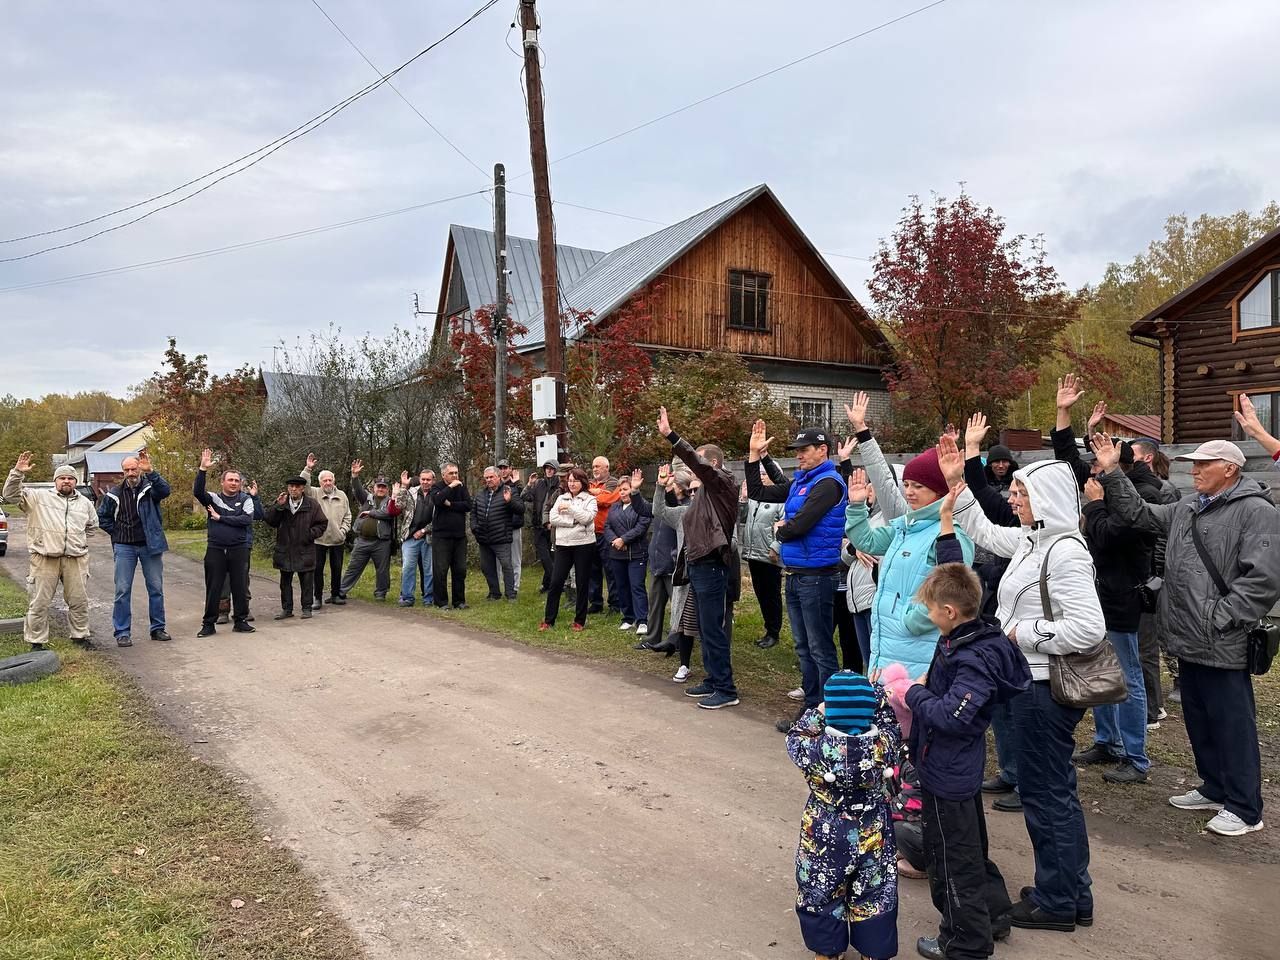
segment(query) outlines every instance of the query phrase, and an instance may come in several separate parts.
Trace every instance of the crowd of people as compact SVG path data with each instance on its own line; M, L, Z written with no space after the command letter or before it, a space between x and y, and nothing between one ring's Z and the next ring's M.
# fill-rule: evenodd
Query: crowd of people
M1263 829L1261 773L1250 667L1257 670L1259 625L1280 597L1280 514L1231 441L1209 441L1187 455L1195 492L1179 496L1157 440L1073 435L1071 414L1084 386L1070 374L1059 383L1053 459L1020 466L1007 448L986 444L988 420L980 413L896 471L869 429L865 393L845 409L853 435L840 443L823 428L800 429L786 446L798 465L790 478L774 460L764 422L753 424L742 482L728 468L722 447L681 436L662 408L655 427L672 448L649 492L642 469L615 475L610 461L541 464L527 483L505 460L484 469L481 489L471 492L454 463L364 485L362 461L351 462L348 491L311 457L267 507L235 468L223 466L212 490L213 453L205 449L191 494L208 514L202 638L229 621L236 632L253 632L248 571L256 521L275 528L273 563L280 573L280 620L342 604L372 562L375 600L389 598L392 550L401 549L399 604L466 608L467 538L474 539L490 602L514 602L520 588L524 528L529 527L545 600L539 630L557 629L562 601L571 595L575 632L609 605L638 648L680 657L673 678L703 710L736 706L731 634L745 566L765 623L758 647L776 647L788 622L800 675L796 714L777 723L811 789L797 854L798 910L804 942L820 957L895 955L898 876L927 876L940 919L938 935L917 940L924 957L985 958L1013 927L1069 932L1094 920L1088 836L1077 791L1076 766L1105 763L1108 784L1143 784L1150 766L1145 736L1164 719L1160 661L1172 671L1201 784L1168 801L1179 809L1214 812L1206 828L1229 838ZM86 536L98 525L111 536L115 559L114 640L131 645L131 581L141 564L149 598L149 636L167 642L161 574L165 540L157 505L172 492L144 452L124 462L124 479L93 506L77 492L70 468L58 468L53 491L23 487L32 456L22 454L3 489L27 509L32 589L25 638L36 648L48 643L48 603L62 582L73 641L88 643ZM995 795L994 809L1022 812L1035 861L1035 881L1012 898L988 852L983 794ZM1280 461L1280 447L1242 395L1239 426ZM1074 731L1092 705L1096 742L1077 752ZM998 771L984 780L987 727L993 731ZM1070 669L1088 693L1113 685L1087 704L1065 676ZM690 683L696 644L705 676ZM1088 421L1091 430L1107 412L1099 403Z

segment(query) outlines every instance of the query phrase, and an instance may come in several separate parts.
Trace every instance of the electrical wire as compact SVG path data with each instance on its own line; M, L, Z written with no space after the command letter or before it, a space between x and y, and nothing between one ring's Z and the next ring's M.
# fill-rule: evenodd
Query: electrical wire
M929 3L831 44L684 105L551 160L552 165L578 156L733 92L749 85L909 19L941 5L948 0L935 0ZM520 179L532 174L527 172L511 179Z
M438 199L335 223L305 229L180 255L40 281L36 281L0 288L0 295L47 287L84 280L116 275L154 267L167 266L314 235L401 215L465 198L488 194L492 188L488 188Z
M482 175L488 183L491 175L485 170L446 135L413 104L394 83L388 81L387 86L442 140L456 153ZM381 77L383 72L364 52L333 18L317 0L310 0L316 8L361 58Z
M253 167L289 143L315 130L354 103L378 88L419 59L450 38L497 4L498 0L488 1L461 23L396 68L277 139L216 169L164 192L110 212L67 226L0 241L4 244L53 235L92 224L153 203L221 173L218 177L201 188L135 218L66 243L50 246L24 255L0 259L0 263L22 261L46 253L76 245L139 222L155 214L192 198L224 180ZM244 161L253 157L257 158L241 166Z

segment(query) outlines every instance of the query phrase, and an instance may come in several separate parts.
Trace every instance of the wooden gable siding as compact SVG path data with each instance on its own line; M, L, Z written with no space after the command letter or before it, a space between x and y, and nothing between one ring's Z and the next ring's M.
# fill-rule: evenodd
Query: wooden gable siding
M1234 343L1231 304L1257 272L1251 267L1169 323L1173 342L1172 441L1179 443L1195 443L1231 437L1235 397L1240 391L1280 389L1280 330L1241 337Z
M884 362L855 327L855 320L870 324L860 308L843 300L844 294L820 276L818 265L764 205L757 201L735 215L670 265L645 289L651 300L653 321L645 338L648 345L694 351L725 350L740 354L828 364L878 366ZM771 275L768 303L768 332L748 331L728 328L728 271L745 270Z

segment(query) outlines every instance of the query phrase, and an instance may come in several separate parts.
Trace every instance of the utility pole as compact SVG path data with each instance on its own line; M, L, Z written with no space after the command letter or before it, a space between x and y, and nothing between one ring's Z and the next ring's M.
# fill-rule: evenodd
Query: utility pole
M554 378L556 399L552 430L558 437L560 449L564 451L566 437L565 408L564 353L561 334L553 219L547 155L536 0L520 0L520 25L522 31L529 130L542 288L546 376Z
M495 367L495 440L494 447L495 463L505 458L507 381L507 254L506 223L505 169L503 164L497 162L494 167L494 194L496 299L494 319Z

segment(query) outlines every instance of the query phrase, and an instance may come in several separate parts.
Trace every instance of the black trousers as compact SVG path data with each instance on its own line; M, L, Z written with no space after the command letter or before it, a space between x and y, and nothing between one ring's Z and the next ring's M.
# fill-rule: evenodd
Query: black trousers
M766 561L748 559L748 568L753 590L758 601L764 622L767 635L776 638L780 636L783 618L783 601L782 597L783 569Z
M938 942L949 960L986 960L994 951L994 935L1010 929L1009 912L1012 906L1003 876L988 855L988 841L981 792L964 801L945 800L922 789L924 850L932 900L941 915Z
M281 605L283 612L292 613L294 609L294 602L293 579L296 574L292 571L280 570L280 581ZM296 573L299 581L303 609L309 611L313 608L314 571L300 571Z
M1252 677L1246 669L1231 670L1214 668L1179 659L1179 672L1184 722L1202 784L1198 790L1209 800L1218 802L1250 826L1262 820L1261 768Z
M447 607L450 602L449 578L452 574L452 601L455 606L465 603L466 553L466 537L452 537L436 534L433 538L432 546L433 556L433 604L438 607Z
M857 630L854 620L854 614L849 609L845 590L839 590L834 593L833 600L835 634L838 641L842 669L855 671L861 673L865 671L857 636Z
M252 601L251 580L250 576L252 547L245 548L244 564L246 580L245 595L248 600ZM231 606L231 587L229 575L223 581L220 593L221 611L229 611Z
M587 586L593 563L598 560L599 552L595 543L576 546L558 545L554 553L554 565L544 611L544 622L554 626L558 614L561 596L570 571L573 569L577 585L574 623L585 624L589 603L590 592Z
M553 569L552 544L552 536L551 531L540 525L533 528L533 536L535 553L539 562L543 569L543 576L541 586L544 590L549 588Z
M331 587L330 596L336 595L340 587L345 545L341 544L329 546L317 544L315 547L316 559L313 582L314 605L318 605L324 595L325 579L324 565L328 562Z
M231 548L225 548L208 545L204 559L204 566L206 590L206 602L203 617L203 626L211 629L217 620L224 581L229 581L230 596L232 601L234 621L238 624L246 623L248 614L248 573L251 548L247 546Z

